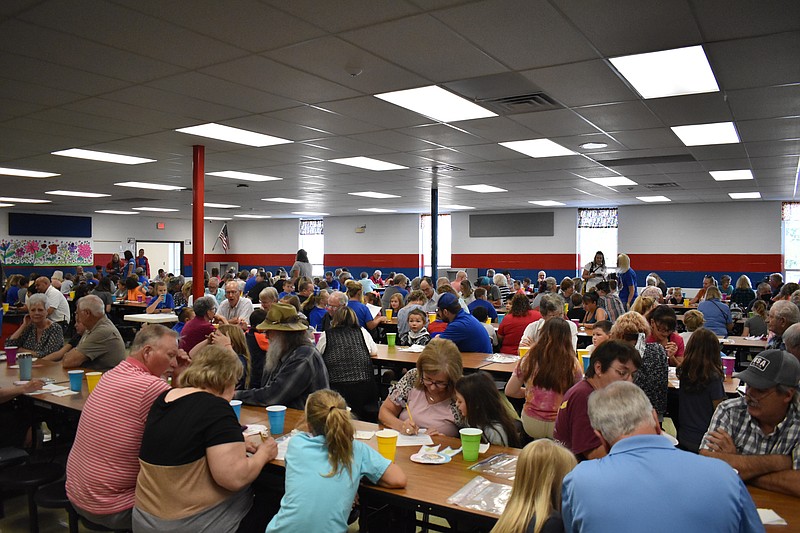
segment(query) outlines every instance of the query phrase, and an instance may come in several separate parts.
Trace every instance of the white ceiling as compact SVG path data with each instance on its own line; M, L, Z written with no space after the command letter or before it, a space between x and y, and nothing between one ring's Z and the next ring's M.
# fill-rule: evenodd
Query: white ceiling
M192 144L206 145L206 171L237 170L283 177L282 181L251 183L206 176L206 200L242 205L239 210L206 209L206 215L265 214L280 217L299 210L348 215L363 207L391 208L406 213L424 213L429 207L431 174L417 168L450 165L462 170L439 172L440 203L466 205L485 210L533 208L528 200L558 200L569 206L615 206L641 203L635 196L664 194L677 203L729 202L728 193L758 191L766 201L795 199L800 151L800 3L796 0L583 0L333 0L165 2L161 0L7 0L0 3L0 166L61 173L47 180L0 176L3 195L45 198L47 190L66 189L112 194L103 199L49 197L54 204L10 209L78 212L146 206L182 209L165 216L191 217L190 192L154 192L113 186L118 181L150 181L191 187ZM642 100L610 65L609 57L702 44L721 90L715 93ZM443 125L373 97L377 93L437 83L461 95L490 98L541 89L557 104L542 110ZM173 130L211 121L289 139L295 143L256 149L182 134ZM743 143L685 148L668 126L723 121L735 121ZM545 137L580 153L576 156L531 159L496 143ZM156 163L128 166L58 157L49 152L76 147L153 158ZM409 170L370 172L331 163L328 159L365 155L404 166ZM756 181L715 182L707 171L750 168ZM619 175L630 177L640 185L608 189L585 179ZM453 186L485 183L508 189L507 193L477 194ZM346 194L368 190L399 194L401 198L374 200ZM265 197L301 198L306 204L297 206L260 201ZM587 151L578 146L589 141L607 142L609 148ZM646 187L665 182L677 185L655 191Z

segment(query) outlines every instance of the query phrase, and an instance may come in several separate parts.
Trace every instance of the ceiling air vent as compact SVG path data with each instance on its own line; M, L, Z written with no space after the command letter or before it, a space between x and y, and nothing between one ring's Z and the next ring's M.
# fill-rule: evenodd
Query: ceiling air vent
M500 115L508 115L558 109L563 107L544 92L537 92L504 97L485 99L478 99L476 103Z
M438 172L452 172L463 171L463 169L461 168L449 165L435 165L437 166L415 167L419 170L433 174L434 168L438 170Z
M670 189L681 188L677 183L673 182L665 182L663 183L643 184L643 187L650 190L659 190Z

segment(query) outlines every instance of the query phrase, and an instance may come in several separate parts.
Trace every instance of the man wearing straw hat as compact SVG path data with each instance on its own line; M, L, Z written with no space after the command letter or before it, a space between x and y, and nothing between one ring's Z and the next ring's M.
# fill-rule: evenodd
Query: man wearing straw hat
M308 396L315 391L329 387L328 373L320 354L313 345L308 335L308 322L299 316L296 309L291 305L279 302L271 306L264 321L255 328L266 332L269 338L269 346L266 356L261 388L237 391L235 398L251 405L283 405L289 408L303 409Z

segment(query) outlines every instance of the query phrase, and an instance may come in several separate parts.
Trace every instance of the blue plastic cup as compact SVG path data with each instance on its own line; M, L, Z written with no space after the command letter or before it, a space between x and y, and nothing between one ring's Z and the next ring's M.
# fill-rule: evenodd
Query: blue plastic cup
M84 370L71 370L68 371L70 386L70 390L76 392L81 392L82 388L82 384L84 375Z
M17 361L19 366L20 376L20 381L30 381L32 373L32 366L33 358L31 354L22 354L17 356Z
M236 415L237 419L240 419L241 411L242 401L238 400L232 400L231 399L230 404L234 411Z
M284 425L286 409L286 406L280 405L275 405L266 407L270 428L270 433L274 435L284 433Z

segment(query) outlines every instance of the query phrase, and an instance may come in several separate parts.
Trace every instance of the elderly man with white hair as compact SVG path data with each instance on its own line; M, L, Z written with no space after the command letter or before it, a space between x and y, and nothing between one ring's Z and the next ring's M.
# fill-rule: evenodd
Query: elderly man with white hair
M117 328L105 314L105 306L102 300L94 295L88 295L81 298L77 303L76 320L85 328L85 332L76 346L65 354L62 361L63 367L81 367L104 371L112 369L126 358L125 345Z
M781 300L774 303L770 308L767 319L767 324L769 331L775 334L767 342L766 349L774 349L787 350L782 337L785 331L793 324L800 322L800 310L796 305L789 301L785 300Z
M657 415L643 391L631 382L619 381L592 393L588 402L588 413L592 427L609 453L606 457L581 463L565 477L562 489L562 515L566 532L605 531L639 531L644 528L652 533L682 531L764 531L763 526L747 489L734 470L723 461L699 456L676 448L662 435ZM671 512L660 514L658 520L652 520L654 509L661 508L663 494L669 494Z
M782 335L783 341L787 351L794 355L800 362L800 323L790 325Z
M249 318L253 311L253 304L248 298L241 298L242 294L238 281L232 280L225 283L225 296L226 300L222 302L218 310L218 314L224 318L229 324L237 324L245 331L248 326Z

